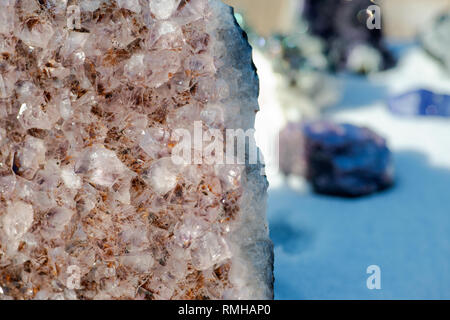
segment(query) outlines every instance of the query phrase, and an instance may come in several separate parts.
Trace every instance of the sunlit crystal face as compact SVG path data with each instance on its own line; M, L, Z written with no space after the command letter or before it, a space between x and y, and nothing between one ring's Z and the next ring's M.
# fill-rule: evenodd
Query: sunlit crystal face
M215 128L221 132L229 128L251 127L257 107L258 82L251 64L251 53L228 11L216 1L198 0L84 0L69 8L67 1L23 1L5 0L0 5L0 42L0 297L47 299L141 299L270 297L270 285L248 272L231 272L245 261L239 247L252 243L232 240L234 231L253 241L248 234L259 228L266 238L266 228L258 212L263 210L264 179L257 182L245 176L245 166L208 163L175 165L171 156L178 143L173 134L176 129L185 128L191 132L194 121L203 121L199 131ZM239 226L243 213L241 206L245 192L241 181L248 179L246 227ZM248 287L252 280L255 292L250 296Z
M167 19L174 13L178 6L180 2L180 0L149 0L149 4L151 13L158 19Z

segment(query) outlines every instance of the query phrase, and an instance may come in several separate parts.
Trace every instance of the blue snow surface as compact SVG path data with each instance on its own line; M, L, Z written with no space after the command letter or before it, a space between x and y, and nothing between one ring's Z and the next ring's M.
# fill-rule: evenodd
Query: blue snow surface
M393 190L366 198L348 200L315 195L308 190L300 192L285 186L270 191L268 204L271 233L275 246L275 299L435 299L450 298L450 171L430 167L425 158L418 153L399 153L396 157L398 184ZM366 283L367 277L366 270L369 265L378 265L381 269L381 290L368 290Z
M372 196L356 199L344 199L313 194L306 182L298 178L295 184L289 179L282 179L269 188L268 209L271 236L275 246L275 299L450 299L450 119L405 118L391 114L384 103L385 93L379 88L380 83L389 85L389 81L384 78L374 84L367 81L365 89L360 79L344 78L344 82L348 85L340 105L330 111L327 116L342 121L369 126L388 139L391 148L394 154L397 182L394 188ZM381 268L381 290L369 290L366 283L369 276L366 268L375 264ZM371 92L369 105L357 106L358 92L365 95L358 98L363 102ZM393 76L394 82L401 78L399 70ZM423 76L418 65L418 77Z

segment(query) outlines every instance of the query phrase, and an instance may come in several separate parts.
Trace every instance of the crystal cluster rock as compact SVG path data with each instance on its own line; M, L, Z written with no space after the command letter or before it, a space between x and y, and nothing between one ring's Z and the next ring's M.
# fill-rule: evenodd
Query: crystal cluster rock
M348 197L359 197L383 190L391 186L394 181L394 173L391 153L384 139L370 129L348 124L340 124L324 121L316 121L305 123L291 123L280 133L280 168L286 174L304 175L311 183L315 192L324 194Z
M273 297L273 247L269 238L265 214L266 181L261 164L174 164L171 155L179 142L173 138L176 128L191 128L194 121L204 121L201 130L249 129L253 127L258 105L259 82L251 58L251 49L230 8L217 0L80 0L76 1L36 0L1 0L0 8L0 299L264 299Z

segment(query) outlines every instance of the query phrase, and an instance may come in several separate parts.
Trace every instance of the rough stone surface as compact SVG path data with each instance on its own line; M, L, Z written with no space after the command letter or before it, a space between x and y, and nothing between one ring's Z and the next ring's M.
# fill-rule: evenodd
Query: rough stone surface
M76 1L36 0L1 0L0 8L0 299L264 299L273 297L273 252L265 218L265 202L267 183L260 165L174 165L170 157L177 144L172 135L176 128L190 128L194 120L203 120L203 129L248 129L254 126L259 84L251 58L251 49L228 7L217 0L83 0ZM68 23L68 9L76 13L71 5L79 5L80 23Z
M338 124L322 121L303 123L291 123L282 131L280 141L280 164L282 171L286 174L304 175L311 183L314 189L318 193L348 197L356 197L370 194L390 187L394 181L394 173L391 153L386 144L385 140L369 129L347 124Z

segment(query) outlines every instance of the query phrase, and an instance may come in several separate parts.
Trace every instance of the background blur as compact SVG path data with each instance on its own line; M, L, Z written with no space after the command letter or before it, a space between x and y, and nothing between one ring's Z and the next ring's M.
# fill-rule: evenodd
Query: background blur
M254 58L261 81L260 112L257 117L257 140L266 156L270 184L268 210L271 235L275 245L275 299L450 299L450 39L450 0L397 0L375 1L335 0L332 7L327 0L302 1L298 0L224 0L236 8L236 18L248 34L254 50ZM396 184L389 190L360 198L348 199L315 194L303 176L280 174L267 141L275 140L287 122L299 122L312 119L323 119L369 127L386 139L394 159ZM353 9L358 4L364 6L375 4L381 8L381 30L369 32L365 24L367 12ZM381 268L381 290L371 290L366 286L367 268L375 264ZM423 88L432 93L437 113L418 112ZM399 112L393 112L389 100L411 92L415 98L403 101Z

